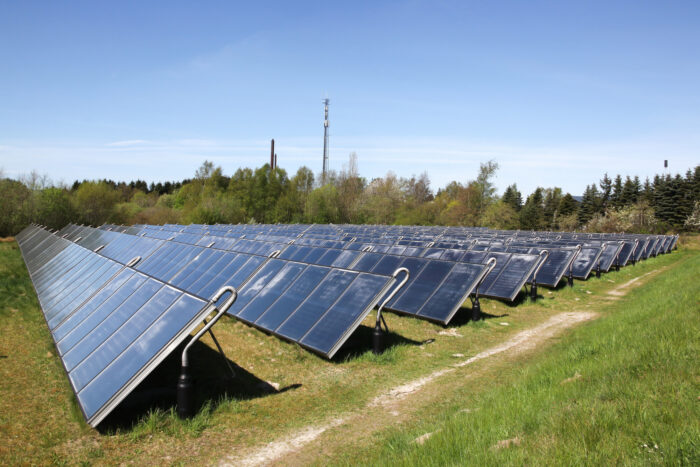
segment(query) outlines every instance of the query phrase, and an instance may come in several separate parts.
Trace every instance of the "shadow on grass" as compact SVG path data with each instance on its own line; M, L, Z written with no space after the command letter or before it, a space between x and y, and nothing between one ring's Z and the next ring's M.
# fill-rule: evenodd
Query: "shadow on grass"
M352 360L372 350L373 346L373 328L368 326L360 325L334 356L331 363L344 363ZM388 334L385 332L383 336L383 349L384 353L393 347L404 345L422 345L424 342L413 340L405 337L392 331L390 326Z
M466 324L473 321L472 318L472 307L461 307L446 327L458 327ZM506 317L510 315L506 313L497 315L491 314L483 311L483 307L482 305L481 320L485 320L489 319Z
M206 404L213 409L229 399L246 400L281 393L301 387L301 384L294 384L278 389L227 359L235 373L235 378L220 354L214 349L198 341L190 349L188 353L190 374L195 378L195 414ZM105 433L113 432L118 429L128 430L152 410L161 409L166 412L177 410L176 397L176 387L180 372L181 357L184 344L182 344L165 359L99 426L100 432Z

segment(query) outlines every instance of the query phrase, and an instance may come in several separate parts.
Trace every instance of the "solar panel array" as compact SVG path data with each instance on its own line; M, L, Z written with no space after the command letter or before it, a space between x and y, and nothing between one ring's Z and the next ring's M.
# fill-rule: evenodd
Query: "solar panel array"
M70 224L54 234L38 226L30 226L16 236L49 328L83 413L94 427L215 309L209 298L223 286L234 286L239 295L227 313L243 322L331 359L371 310L387 296L386 310L447 324L471 295L514 301L525 284L555 287L567 276L585 280L592 272L601 273L672 250L678 236L659 236L498 231L474 228L334 225L151 225L87 227ZM397 276L402 267L410 273L402 288Z

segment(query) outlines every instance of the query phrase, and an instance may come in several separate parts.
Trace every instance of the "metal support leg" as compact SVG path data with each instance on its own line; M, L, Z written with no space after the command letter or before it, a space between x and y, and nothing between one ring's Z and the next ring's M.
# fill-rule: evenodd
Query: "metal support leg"
M408 268L401 267L394 271L392 277L395 279L401 272L405 272L405 277L391 292L383 302L382 302L377 311L377 316L374 330L373 331L373 352L376 356L383 352L383 339L384 333L381 328L381 323L384 323L387 335L389 331L388 327L382 313L384 307L408 281L410 274Z
M183 349L181 361L181 373L177 385L177 410L179 418L188 418L194 415L195 410L194 399L194 381L189 372L189 367L188 352L190 348L204 333L209 332L211 328L218 320L229 308L237 298L237 292L235 288L230 286L225 286L218 290L207 305L210 309L209 314L216 311L216 315L208 322L204 321L204 327L197 332ZM220 309L215 305L227 291L232 295L224 302ZM215 340L217 346L221 350L217 340Z
M211 330L212 329L209 329L209 333L216 346L218 350L222 360L230 372L232 378L236 378L236 374L228 359L227 359L223 350L215 336Z

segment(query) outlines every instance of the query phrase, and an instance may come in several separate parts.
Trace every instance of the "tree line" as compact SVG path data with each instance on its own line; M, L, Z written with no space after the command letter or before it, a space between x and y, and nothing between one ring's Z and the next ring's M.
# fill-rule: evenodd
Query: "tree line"
M360 176L357 167L357 156L353 153L341 171L331 172L324 177L317 176L307 167L301 167L290 177L284 169L264 165L255 169L241 167L230 176L224 175L222 168L206 160L192 178L178 182L150 183L138 179L129 183L109 180L77 181L70 186L55 185L35 172L16 180L0 175L0 236L12 236L31 222L58 229L71 222L94 225L106 223L127 224L201 223L332 223L481 226L497 229L548 230L579 230L605 232L659 233L673 231L696 231L700 229L700 166L688 170L685 175L658 175L641 183L638 177L605 177L587 187L580 202L557 187L538 187L525 198L515 184L508 186L500 197L492 181L499 167L493 160L482 164L475 178L465 183L454 181L434 193L427 173L407 178L398 177L390 171L385 177L368 180Z

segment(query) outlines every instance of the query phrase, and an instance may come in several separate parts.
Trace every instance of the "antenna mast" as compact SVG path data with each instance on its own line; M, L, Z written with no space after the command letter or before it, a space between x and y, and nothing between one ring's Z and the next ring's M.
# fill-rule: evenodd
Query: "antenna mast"
M322 183L325 184L327 180L327 175L329 160L329 142L328 129L329 125L328 114L329 99L325 98L323 102L324 104L324 134L323 157L323 164L322 179Z

